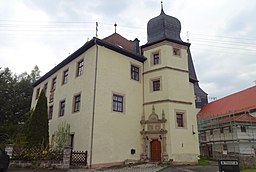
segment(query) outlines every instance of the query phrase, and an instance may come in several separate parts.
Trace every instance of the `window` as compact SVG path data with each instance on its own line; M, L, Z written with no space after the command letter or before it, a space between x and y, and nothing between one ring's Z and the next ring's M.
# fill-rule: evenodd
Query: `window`
M82 75L83 71L84 63L84 61L82 60L78 62L77 65L77 71L76 76L78 76Z
M230 125L228 128L229 129L229 133L232 133L232 130Z
M160 54L158 53L154 53L152 59L153 63L151 64L155 65L160 64Z
M224 133L224 128L222 126L220 129L220 133Z
M47 90L48 83L45 83L44 86L44 90L46 94Z
M40 98L39 97L40 92L40 88L38 88L36 92L36 99Z
M176 113L176 117L177 127L184 127L184 114L182 113Z
M66 84L68 81L68 69L64 71L63 74L62 84Z
M113 108L112 106L113 111L119 112L123 112L124 110L124 105L123 107L124 101L124 97L120 95L114 94L113 95Z
M57 78L56 77L52 79L52 84L51 89L53 92L56 88L56 80Z
M210 130L210 135L213 135L213 129Z
M140 72L139 71L139 67L132 65L131 66L131 79L138 81L139 81L139 76Z
M74 134L70 134L70 146L73 150L74 146Z
M155 91L160 91L160 79L156 79L158 80L152 80L152 90Z
M73 108L73 112L77 112L80 111L81 95L80 94L75 96L74 97L74 101Z
M246 126L241 126L241 132L246 132Z
M60 102L59 111L59 117L64 116L65 108L65 100L64 100Z
M173 48L173 55L180 56L181 54L181 53L180 49L176 48Z
M49 120L52 119L53 113L53 106L52 104L49 108L48 114L48 118Z
M223 150L226 151L228 150L227 144L223 144Z

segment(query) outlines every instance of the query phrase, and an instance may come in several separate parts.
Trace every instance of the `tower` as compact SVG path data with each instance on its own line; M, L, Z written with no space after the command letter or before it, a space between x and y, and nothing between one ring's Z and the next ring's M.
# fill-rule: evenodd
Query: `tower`
M144 85L143 99L144 101L143 107L144 109L141 122L142 126L142 131L141 131L143 142L143 148L142 159L154 161L164 161L173 160L174 163L196 163L199 152L197 129L196 114L197 113L195 101L195 84L200 89L196 75L190 51L190 44L182 41L180 37L181 25L180 21L176 18L165 14L162 7L160 15L150 20L147 26L147 32L148 42L141 47L143 54L147 59L144 63L143 79Z

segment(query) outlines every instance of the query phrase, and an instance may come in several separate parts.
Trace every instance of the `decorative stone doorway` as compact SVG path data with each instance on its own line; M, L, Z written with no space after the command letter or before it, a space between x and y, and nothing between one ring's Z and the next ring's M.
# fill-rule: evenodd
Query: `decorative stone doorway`
M166 136L167 130L165 129L165 125L166 121L164 111L162 111L162 119L159 119L158 115L155 113L155 109L153 105L152 109L152 113L149 115L148 120L145 120L145 116L143 114L141 122L142 128L143 128L141 132L143 139L143 152L141 155L141 159L145 161L168 161L168 155L166 151Z
M161 161L161 142L157 140L153 140L153 142L152 140L150 144L151 150L151 161Z

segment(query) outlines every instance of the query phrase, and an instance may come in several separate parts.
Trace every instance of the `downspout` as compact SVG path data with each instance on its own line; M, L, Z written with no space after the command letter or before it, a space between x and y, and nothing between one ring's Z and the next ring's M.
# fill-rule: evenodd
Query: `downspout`
M90 169L92 165L93 146L93 142L94 130L94 123L95 111L95 107L96 93L97 75L98 59L98 48L97 41L96 39L98 38L94 38L94 42L96 47L96 54L95 69L94 85L93 89L94 93L93 91L93 105L92 118L92 122L91 137L90 153Z

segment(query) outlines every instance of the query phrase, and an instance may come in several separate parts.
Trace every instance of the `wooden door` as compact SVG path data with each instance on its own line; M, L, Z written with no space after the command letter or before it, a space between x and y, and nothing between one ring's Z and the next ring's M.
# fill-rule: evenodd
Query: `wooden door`
M154 140L152 141L150 147L151 145L151 160L154 161L161 161L161 142L157 140Z

